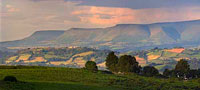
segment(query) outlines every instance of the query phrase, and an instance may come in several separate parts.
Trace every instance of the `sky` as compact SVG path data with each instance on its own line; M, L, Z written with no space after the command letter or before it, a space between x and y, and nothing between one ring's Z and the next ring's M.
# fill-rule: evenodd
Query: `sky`
M0 41L8 41L22 39L29 36L36 31L45 30L67 30L71 28L101 28L113 26L117 24L146 24L160 22L171 22L192 20L196 20L200 19L200 0L0 0Z

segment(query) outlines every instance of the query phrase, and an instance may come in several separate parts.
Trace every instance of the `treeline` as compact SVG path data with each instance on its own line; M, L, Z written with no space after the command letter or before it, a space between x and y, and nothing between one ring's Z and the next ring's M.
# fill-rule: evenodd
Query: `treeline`
M165 70L163 73L164 76L169 77L175 77L185 79L200 78L200 69L190 69L190 65L189 65L187 60L182 59L176 64L175 69L170 70L166 69Z
M176 64L175 68L171 70L167 69L162 73L164 74L160 74L158 70L154 67L153 66L149 66L141 67L134 56L129 55L125 55L121 56L120 57L116 56L114 52L110 52L107 56L105 62L106 60L106 66L109 71L115 74L122 74L135 73L139 75L151 77L154 76L158 77L167 78L174 77L182 79L187 79L200 78L200 69L190 69L190 65L189 65L187 60L183 59L182 59ZM86 68L87 69L96 72L98 69L95 62L91 61L88 61L85 66Z

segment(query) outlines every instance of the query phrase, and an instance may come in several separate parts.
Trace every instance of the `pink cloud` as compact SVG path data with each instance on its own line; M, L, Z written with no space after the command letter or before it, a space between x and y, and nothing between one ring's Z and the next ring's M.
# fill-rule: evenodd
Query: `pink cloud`
M79 17L81 22L85 23L89 23L99 25L105 25L109 26L121 23L150 23L161 22L176 21L191 20L200 19L200 13L196 11L200 10L200 7L192 8L193 7L187 8L181 8L177 9L169 8L163 8L145 9L138 9L136 10L128 8L118 8L104 7L86 6L81 6L81 9L74 11L71 14Z
M88 22L94 24L107 25L111 25L115 24L120 23L130 22L134 20L134 11L130 9L126 8L114 8L102 7L98 7L93 6L89 7L84 7L84 9L72 12L72 15L76 15L80 18L82 22Z
M13 13L11 12L16 12L21 11L19 9L14 7L14 6L7 4L9 5L4 6L6 7L8 12Z
M44 19L48 21L53 19L59 16L53 15L47 15L49 16L45 16Z

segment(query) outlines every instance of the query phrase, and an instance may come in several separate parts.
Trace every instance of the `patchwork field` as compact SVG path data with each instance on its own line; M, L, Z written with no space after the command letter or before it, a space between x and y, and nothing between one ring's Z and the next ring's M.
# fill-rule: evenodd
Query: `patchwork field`
M154 66L162 72L165 68L170 68L168 69L174 68L174 67L177 62L178 61L182 59L187 59L190 64L191 68L197 67L195 68L200 68L200 49L197 48L195 49L176 48L172 48L170 49L153 49L140 51L132 52L128 52L128 54L135 56L136 56L137 61L140 62L140 65L145 66L145 65L149 65ZM142 62L140 61L144 59L147 62L142 61ZM192 65L195 64L196 66Z
M182 48L176 48L172 49L168 49L165 51L177 53L181 53L186 49Z
M96 64L101 64L101 65L98 66L106 66L102 64L102 62L103 64L106 57L106 55L111 51L97 50L89 48L82 48L76 47L78 48L31 48L19 50L17 53L6 58L5 63L11 65L20 65L18 64L28 65L33 64L35 65L60 66L58 65L67 66L84 67L86 62L89 61L94 61L98 63Z
M84 67L85 63L88 61L95 61L99 67L99 68L104 69L105 69L105 61L107 54L111 51L103 50L99 50L88 48L83 48L78 47L74 48L41 48L23 49L18 51L18 53L11 55L8 57L6 57L5 63L11 65L33 65L54 66L59 66L76 67L80 68ZM139 51L132 51L120 53L116 53L116 55L120 56L124 54L133 55L142 67L143 66L149 65L154 66L162 72L165 68L169 68L167 67L173 68L176 63L181 59L187 59L192 67L190 68L200 68L200 49L194 49L176 48L173 48L169 49L154 49ZM198 65L197 67L193 65L194 63Z

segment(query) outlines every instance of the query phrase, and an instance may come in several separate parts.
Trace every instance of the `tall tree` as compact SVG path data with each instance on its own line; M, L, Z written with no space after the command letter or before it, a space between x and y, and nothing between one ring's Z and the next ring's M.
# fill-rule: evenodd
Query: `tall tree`
M186 60L185 59L181 59L180 62L179 60L175 67L175 70L181 72L185 73L189 71L190 70L190 66Z
M186 60L185 59L181 59L176 65L175 68L176 73L177 72L178 77L182 77L186 75L190 70L190 66Z
M118 69L117 68L118 58L115 54L114 52L110 52L106 58L105 62L106 60L106 65L107 69L111 71L112 72L117 72Z
M119 67L119 71L124 73L129 72L139 73L140 72L140 68L139 64L136 60L136 58L129 55L124 55L119 58L118 67Z

